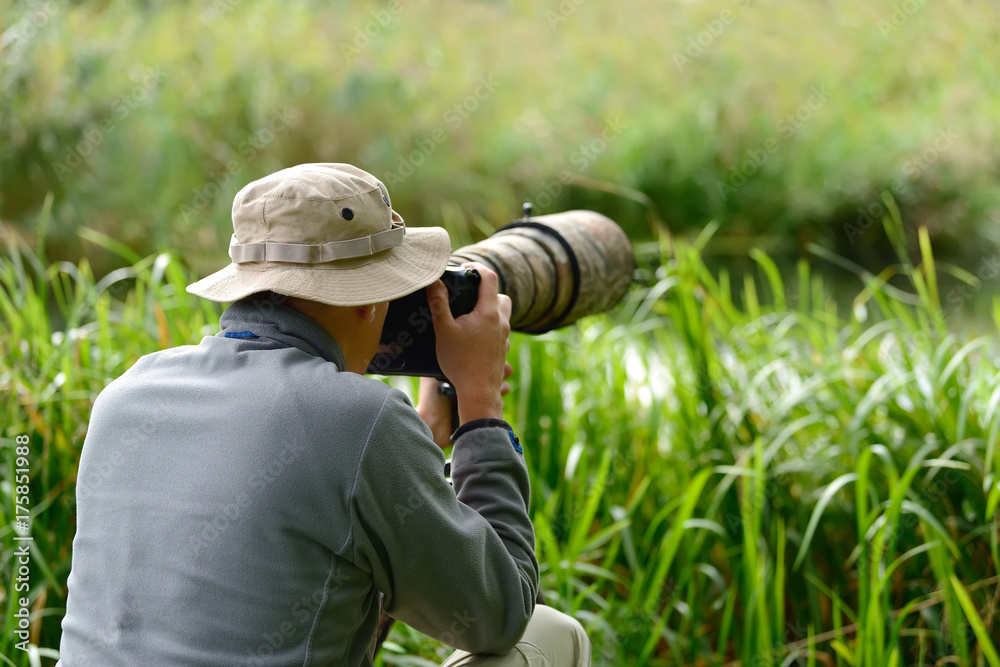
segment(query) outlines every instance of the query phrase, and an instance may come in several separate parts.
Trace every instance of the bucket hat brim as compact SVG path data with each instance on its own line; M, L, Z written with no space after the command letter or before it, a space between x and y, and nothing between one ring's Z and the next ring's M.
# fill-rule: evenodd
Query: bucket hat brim
M408 227L401 245L367 256L354 259L307 265L271 261L254 265L232 263L223 269L187 286L186 292L217 302L232 302L259 292L268 291L336 306L360 306L394 300L431 284L444 273L451 252L449 236L443 228Z

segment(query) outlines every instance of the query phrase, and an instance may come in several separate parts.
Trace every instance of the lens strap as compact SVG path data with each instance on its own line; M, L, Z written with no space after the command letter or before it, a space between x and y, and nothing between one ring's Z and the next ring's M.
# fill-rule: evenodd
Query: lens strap
M572 247L560 233L548 226L537 222L516 220L496 230L494 234L505 230L525 227L539 230L555 239L563 248L567 255L572 277L571 295L566 305L556 318L550 321L557 326L565 317L571 313L577 302L579 296L581 276L579 264L575 253Z

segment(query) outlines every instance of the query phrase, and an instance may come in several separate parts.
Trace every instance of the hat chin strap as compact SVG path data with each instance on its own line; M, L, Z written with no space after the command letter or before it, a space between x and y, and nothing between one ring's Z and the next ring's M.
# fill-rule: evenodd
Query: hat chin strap
M263 262L271 261L304 264L316 264L339 260L368 256L402 244L405 233L405 225L400 221L393 220L390 229L363 237L319 244L302 244L267 242L261 243L239 244L234 233L231 239L229 254L234 263Z

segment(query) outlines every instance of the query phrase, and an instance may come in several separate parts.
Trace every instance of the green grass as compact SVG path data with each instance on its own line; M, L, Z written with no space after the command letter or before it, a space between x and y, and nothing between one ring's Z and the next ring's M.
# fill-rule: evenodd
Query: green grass
M546 212L582 207L602 211L638 235L648 231L642 202L651 202L674 231L694 230L713 218L741 249L745 233L792 255L814 240L850 253L882 244L880 232L855 233L871 223L857 211L874 207L877 227L883 191L901 201L909 227L927 224L939 249L957 255L981 248L981 236L996 242L1000 130L1000 18L996 2L837 0L795 4L776 0L672 0L410 3L394 14L390 2L136 2L40 3L0 0L9 44L0 50L0 219L28 228L47 193L54 192L52 259L80 258L76 229L92 227L147 253L162 246L181 250L203 272L217 265L214 249L229 242L232 194L254 178L303 161L344 161L358 164L387 181L395 203L411 225L453 220L474 231L515 217L526 198ZM897 30L882 26L901 5L914 6ZM483 76L494 82L469 103L470 112L453 111L477 91ZM105 269L121 261L109 254L95 252L90 259ZM288 110L288 121L269 128L277 110Z
M614 312L541 337L516 336L511 354L517 374L506 412L527 448L542 582L547 602L578 617L592 634L596 665L836 665L840 666L933 665L947 655L959 664L997 666L997 630L1000 474L1000 348L993 327L980 338L946 328L951 308L940 303L937 272L973 278L932 258L929 242L915 260L905 256L878 275L863 273L857 297L845 313L812 265L802 260L793 275L782 275L764 252L750 252L760 271L741 278L707 270L701 254L713 228L694 240L664 239L662 247L641 248L638 284ZM168 254L135 257L120 247L131 268L96 282L87 262L47 264L10 230L0 272L0 386L5 394L0 462L9 481L14 437L31 435L34 555L31 588L34 639L44 649L57 649L74 526L74 480L90 407L98 392L145 352L198 340L216 330L219 307L184 293L190 271ZM414 665L444 657L446 648L404 627L397 627L381 664ZM12 488L0 482L4 606L10 605ZM0 648L9 665L28 666L29 659L12 648L9 606ZM902 238L899 218L887 217L884 228L891 239ZM89 234L110 249L115 243Z

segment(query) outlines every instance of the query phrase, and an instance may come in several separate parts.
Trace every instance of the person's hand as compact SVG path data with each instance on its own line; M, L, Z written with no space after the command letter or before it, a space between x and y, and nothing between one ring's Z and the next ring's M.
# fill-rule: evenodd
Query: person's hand
M476 306L470 313L454 319L451 314L447 290L440 280L427 287L427 294L437 341L436 352L440 368L456 389L460 423L482 418L502 418L503 405L501 395L505 378L509 376L506 355L510 345L509 341L511 304L509 297L498 294L498 276L491 270L479 263L464 263L465 268L474 268L480 273L481 279Z
M501 386L501 396L504 396L510 393L511 389L511 385L507 380L512 376L513 372L513 368L509 362L506 361L504 371L504 381Z
M457 402L454 396L446 395L441 392L442 383L435 378L421 376L418 401L416 409L420 417L430 428L434 442L443 450L447 449L452 443L450 439L454 426L455 413L457 409ZM514 373L511 364L505 363L504 379L507 380ZM504 381L501 387L501 396L507 395L511 390L510 382Z
M440 388L442 383L435 378L427 377L421 377L417 409L418 414L431 430L434 442L443 450L451 445L450 437L453 430L454 413L457 408L455 398L441 393Z

